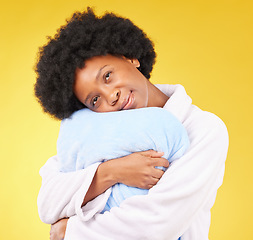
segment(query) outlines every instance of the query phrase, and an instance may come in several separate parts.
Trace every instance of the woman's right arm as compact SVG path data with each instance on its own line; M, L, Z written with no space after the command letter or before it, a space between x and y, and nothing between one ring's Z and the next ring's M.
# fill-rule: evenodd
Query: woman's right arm
M39 215L41 220L45 223L50 224L54 223L58 220L65 217L69 217L75 215L75 208L76 202L81 201L80 206L83 200L84 199L80 199L81 193L87 191L90 183L91 183L97 168L98 164L91 165L86 169L81 170L74 172L63 173L59 171L58 164L58 160L56 155L48 160L44 166L40 170L40 174L42 178L42 182L37 201ZM86 190L84 184L87 184Z
M150 150L149 151L134 153L124 157L108 161L101 164L94 164L85 169L67 173L59 172L57 157L50 158L46 164L41 168L40 173L42 180L42 184L38 198L38 208L40 217L43 222L50 224L54 223L59 219L72 216L76 214L82 214L83 210L87 213L86 220L87 220L95 214L103 209L103 205L107 200L110 193L108 190L106 194L102 194L113 185L119 182L131 186L148 189L155 185L162 176L164 172L154 167L159 166L168 167L168 160L161 158L163 153L158 153L154 151ZM89 202L99 195L101 195L94 204L86 204ZM89 205L86 209L85 204ZM97 209L93 209L95 205Z

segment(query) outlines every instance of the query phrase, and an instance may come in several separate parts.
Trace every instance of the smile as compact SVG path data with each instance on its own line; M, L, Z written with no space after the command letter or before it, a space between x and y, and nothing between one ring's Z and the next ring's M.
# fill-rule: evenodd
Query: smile
M131 108L133 104L135 99L134 100L134 96L132 92L132 90L123 102L121 108L122 110L126 110Z

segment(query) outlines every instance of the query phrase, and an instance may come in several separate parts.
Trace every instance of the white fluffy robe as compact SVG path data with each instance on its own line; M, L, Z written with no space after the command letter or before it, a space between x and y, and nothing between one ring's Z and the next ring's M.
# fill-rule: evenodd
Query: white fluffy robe
M223 122L213 114L203 111L191 104L191 100L181 85L157 85L164 93L170 97L164 108L171 112L182 122L188 133L191 144L189 149L183 157L173 163L161 178L157 185L150 190L148 195L140 196L135 196L125 200L119 208L115 207L104 214L99 214L105 204L110 193L110 188L105 192L82 208L80 207L97 168L97 163L83 170L67 173L59 173L56 157L50 158L40 171L42 178L42 186L38 198L38 209L41 220L46 223L53 223L62 217L70 217L67 226L65 240L77 240L81 239L98 240L127 240L131 239L170 240L176 240L180 235L182 240L207 240L210 223L210 210L214 203L217 191L223 181L228 145L228 137L227 130Z

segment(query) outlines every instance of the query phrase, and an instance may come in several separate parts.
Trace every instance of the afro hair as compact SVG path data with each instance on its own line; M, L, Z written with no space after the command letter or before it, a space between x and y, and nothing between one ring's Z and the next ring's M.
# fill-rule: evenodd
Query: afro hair
M130 59L138 59L140 63L139 71L149 80L156 56L152 42L141 29L136 26L128 19L120 17L112 13L106 13L101 17L96 16L91 8L87 8L85 12L75 12L65 25L59 28L54 37L48 37L48 42L39 49L38 58L35 69L37 76L36 82L34 88L36 97L45 112L58 119L63 119L69 117L73 112L86 107L76 97L73 92L73 85L75 78L75 73L77 68L83 68L87 59L97 56L110 54L116 56L123 56Z

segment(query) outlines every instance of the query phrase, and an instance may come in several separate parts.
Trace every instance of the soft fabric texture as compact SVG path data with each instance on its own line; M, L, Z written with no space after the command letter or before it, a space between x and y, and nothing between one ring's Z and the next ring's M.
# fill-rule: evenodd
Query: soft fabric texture
M228 144L228 137L227 130L223 122L215 115L200 109L192 104L191 98L187 95L184 88L180 85L157 85L157 87L170 97L164 107L179 119L187 131L190 141L190 146L186 153L169 167L160 180L146 195L134 196L125 200L119 208L113 208L103 214L99 214L103 209L111 192L111 188L81 208L85 196L91 183L99 163L95 163L87 168L73 172L63 173L59 171L59 162L56 156L49 159L41 169L42 184L38 198L38 207L39 215L42 221L50 224L56 222L59 218L69 217L65 236L65 240L80 239L99 240L127 240L131 239L164 240L176 240L180 235L182 240L208 240L208 235L210 223L210 210L214 203L217 191L223 180Z
M157 151L164 152L164 157L171 162L183 155L189 145L189 140L186 131L181 123L169 112L164 109L152 107L153 108L146 108L113 112L99 113L94 112L88 109L83 109L76 112L69 118L63 120L61 124L60 131L57 143L57 154L60 164L60 170L64 172L74 171L85 168L95 163L113 159L128 155L135 152L144 151L152 149ZM118 183L113 186L111 194L103 211L109 211L112 207L119 206L121 202L130 197L136 195L143 195L148 193L148 189L142 189L128 186Z

